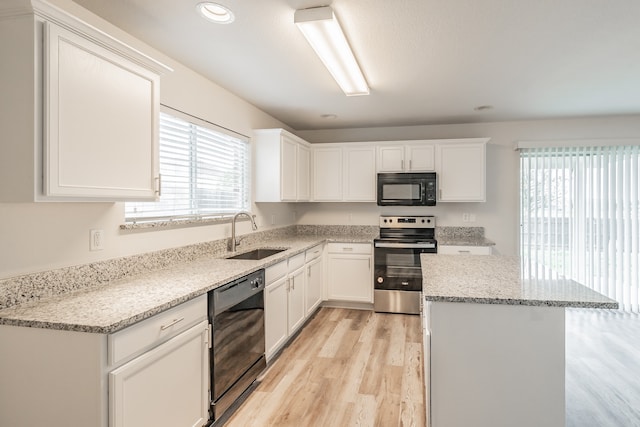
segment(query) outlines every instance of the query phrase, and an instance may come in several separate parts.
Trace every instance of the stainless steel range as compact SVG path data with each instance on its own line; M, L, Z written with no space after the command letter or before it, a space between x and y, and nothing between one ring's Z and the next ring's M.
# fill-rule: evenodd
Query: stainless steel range
M437 242L435 238L435 218L431 216L409 216L405 217L389 216L380 216L380 237L374 240L374 311L381 312L419 314L420 310L420 299L422 287L422 273L420 259L420 253L437 253Z

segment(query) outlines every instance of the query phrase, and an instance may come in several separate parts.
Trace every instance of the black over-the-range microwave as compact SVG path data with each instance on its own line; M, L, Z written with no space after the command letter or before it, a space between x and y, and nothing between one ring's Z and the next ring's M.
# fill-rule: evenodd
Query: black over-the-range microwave
M377 176L377 204L381 206L436 206L437 181L435 172L426 172L424 173L379 173Z

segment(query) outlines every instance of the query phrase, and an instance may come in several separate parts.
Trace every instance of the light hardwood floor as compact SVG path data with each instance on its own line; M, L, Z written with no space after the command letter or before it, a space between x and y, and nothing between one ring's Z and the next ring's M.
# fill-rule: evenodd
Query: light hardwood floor
M260 384L224 426L386 426L424 426L424 396L422 366L422 345L420 317L395 314L381 314L370 311L333 308L322 308L264 375Z
M369 311L322 308L264 375L261 383L225 425L234 427L285 426L424 426L421 328L419 316L380 314ZM566 313L566 395L567 427L640 427L640 316L612 310L568 309Z
M566 397L567 427L640 427L640 315L612 310L566 309Z

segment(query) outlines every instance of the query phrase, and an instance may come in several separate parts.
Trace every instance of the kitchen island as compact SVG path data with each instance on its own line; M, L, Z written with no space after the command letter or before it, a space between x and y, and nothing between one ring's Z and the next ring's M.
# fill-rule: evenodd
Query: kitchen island
M531 277L521 271L519 258L499 256L422 255L424 308L423 315L425 354L425 377L428 425L435 427L477 426L541 426L565 426L565 307L617 309L618 303L573 281L564 279L542 279Z

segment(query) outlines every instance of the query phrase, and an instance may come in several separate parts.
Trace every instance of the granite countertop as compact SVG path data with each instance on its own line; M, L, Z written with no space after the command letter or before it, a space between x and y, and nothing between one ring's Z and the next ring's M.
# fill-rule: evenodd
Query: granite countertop
M195 260L102 285L46 298L35 302L17 305L0 310L0 324L97 333L112 333L205 293L252 272L275 264L324 242L371 243L376 236L370 235L304 235L273 239L239 249L238 253L246 252L258 247L287 248L284 252L259 260L226 260L230 253L205 256Z
M572 280L564 279L540 279L521 274L520 261L519 257L497 256L447 255L432 255L422 254L421 258L423 277L423 295L427 301L514 305L561 307L601 308L618 309L617 302Z

